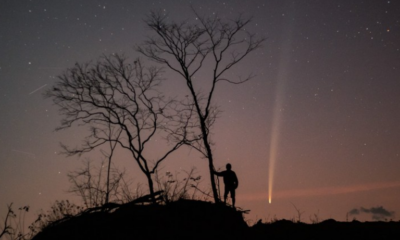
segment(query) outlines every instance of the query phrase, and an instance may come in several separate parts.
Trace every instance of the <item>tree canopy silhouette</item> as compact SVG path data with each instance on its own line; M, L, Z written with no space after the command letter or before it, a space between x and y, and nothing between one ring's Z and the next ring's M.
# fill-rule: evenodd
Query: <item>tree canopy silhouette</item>
M212 146L212 141L210 137L210 128L217 118L219 111L217 106L213 104L213 99L217 85L222 82L237 84L244 83L252 78L251 74L244 78L232 79L227 74L232 68L243 60L250 53L259 47L265 39L248 32L244 28L250 23L251 19L240 16L231 21L224 21L215 15L211 17L202 17L193 10L197 21L193 23L186 21L178 23L171 21L164 14L152 12L144 21L154 34L136 48L139 52L156 62L165 66L179 75L189 91L191 100L197 114L193 115L196 120L199 139L188 142L192 147L200 152L208 161L211 185L215 202L220 202L216 186L214 172L214 160ZM206 80L209 86L203 85Z
M173 152L184 144L192 111L188 105L178 104L175 100L166 98L158 89L162 81L161 75L161 69L154 67L145 67L139 58L129 63L126 57L118 55L102 56L97 62L81 64L77 63L74 67L65 71L58 79L53 88L46 92L45 96L51 98L58 107L62 116L61 124L56 130L68 129L74 126L87 126L89 131L81 146L72 148L62 145L65 154L69 156L82 154L93 150L105 144L110 144L113 152L116 144L131 153L132 157L147 178L150 194L154 194L154 189L152 176L159 165ZM168 149L155 159L149 159L147 154L153 151L149 146L153 137L157 135L166 138L169 142Z

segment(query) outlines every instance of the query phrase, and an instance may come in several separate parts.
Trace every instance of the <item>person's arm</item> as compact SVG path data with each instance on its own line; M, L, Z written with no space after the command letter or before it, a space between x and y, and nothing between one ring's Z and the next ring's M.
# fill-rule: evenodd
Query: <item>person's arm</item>
M219 176L223 176L223 172L218 172L213 169L214 170L212 170L215 175Z

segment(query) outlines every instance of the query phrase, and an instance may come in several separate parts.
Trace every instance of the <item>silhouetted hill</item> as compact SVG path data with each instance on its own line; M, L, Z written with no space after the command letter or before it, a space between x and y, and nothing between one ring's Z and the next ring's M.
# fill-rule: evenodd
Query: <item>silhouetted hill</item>
M43 240L56 239L60 240L117 239L119 240L128 239L223 239L226 237L233 239L243 239L241 234L245 233L248 227L242 217L242 213L222 204L214 204L206 202L189 200L182 200L165 205L134 205L127 204L120 207L112 212L95 212L83 214L55 224L48 227L34 237L33 240Z
M257 224L252 227L249 233L253 239L281 239L312 240L310 239L337 240L369 240L400 239L400 222L360 222L356 221L350 222L338 222L332 219L330 219L317 224L294 223L294 222L287 220L282 220L267 224Z
M101 211L93 211L69 218L50 225L32 239L35 240L48 240L52 239L63 240L89 240L116 239L120 240L129 239L258 239L272 240L277 239L294 239L299 240L308 239L400 239L400 222L337 222L333 220L327 220L317 224L296 223L286 220L282 220L271 223L259 223L249 228L244 220L241 212L222 204L214 204L206 202L189 200L181 200L165 205L145 205L125 204L118 207L109 212Z

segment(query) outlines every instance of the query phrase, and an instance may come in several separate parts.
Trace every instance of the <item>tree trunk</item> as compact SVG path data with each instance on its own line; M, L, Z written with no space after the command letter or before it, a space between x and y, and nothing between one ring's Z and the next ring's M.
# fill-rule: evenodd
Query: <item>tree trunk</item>
M110 174L111 160L111 154L109 157L107 172L107 176L106 189L105 204L107 204L109 201L109 196L110 192L109 187Z
M205 120L202 120L201 124L203 135L204 136L203 139L207 154L207 156L209 163L209 168L211 185L213 194L214 200L215 203L219 203L220 201L217 189L216 187L214 170L213 159L212 151L208 141L208 135L205 128Z
M151 175L151 173L146 173L146 176L148 180L148 182L150 194L151 197L150 197L154 205L155 203L156 205L156 201L154 193L154 186L153 181Z
M209 163L210 177L212 189L214 200L215 203L219 203L220 201L216 186L215 180L215 176L213 170L214 169L213 165L212 160L209 159Z

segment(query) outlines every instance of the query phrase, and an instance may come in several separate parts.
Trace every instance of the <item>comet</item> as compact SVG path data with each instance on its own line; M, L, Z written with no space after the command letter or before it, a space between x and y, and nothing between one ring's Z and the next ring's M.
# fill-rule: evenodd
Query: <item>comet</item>
M269 156L269 177L268 182L269 180L268 189L269 202L271 205L272 201L272 196L274 177L276 160L277 160L278 151L280 136L281 123L282 111L282 95L278 95L275 104L275 108L273 114L273 119L272 123L270 147ZM277 91L280 92L282 91Z
M272 115L271 134L269 150L269 158L268 197L268 201L270 205L272 203L275 169L276 162L279 156L279 147L281 131L282 126L281 125L284 112L284 104L285 86L287 85L288 75L288 70L290 66L291 58L291 47L293 27L293 22L287 18L286 23L287 27L283 31L281 36L282 42L281 52L278 65L277 78L277 82L275 88L275 99L273 111ZM294 14L294 2L290 9Z

